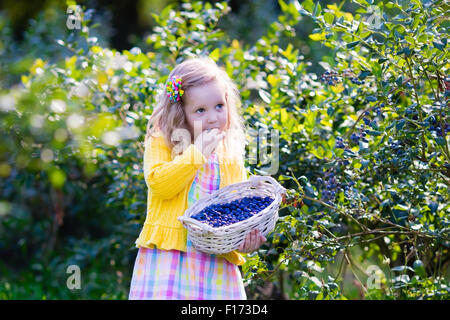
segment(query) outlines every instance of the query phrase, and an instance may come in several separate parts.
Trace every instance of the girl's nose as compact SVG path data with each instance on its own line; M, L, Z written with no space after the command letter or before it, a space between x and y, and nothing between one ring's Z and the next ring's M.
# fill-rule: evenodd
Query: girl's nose
M213 114L215 115L210 115L208 119L208 123L211 124L213 124L217 122L217 115Z

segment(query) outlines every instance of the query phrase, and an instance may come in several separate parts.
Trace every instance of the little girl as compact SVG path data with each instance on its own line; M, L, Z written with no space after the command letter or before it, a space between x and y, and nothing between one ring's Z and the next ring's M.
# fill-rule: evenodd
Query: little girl
M188 59L176 66L170 74L164 91L159 98L159 103L149 120L145 141L144 164L144 176L148 191L148 202L146 219L136 243L138 250L130 287L129 299L247 299L239 267L246 259L240 254L255 251L266 239L256 230L250 230L239 249L223 255L207 254L194 249L185 229L177 219L194 203L205 196L228 185L247 180L247 174L244 166L245 138L243 121L238 112L240 105L240 95L236 86L224 70L218 67L214 61L206 57Z

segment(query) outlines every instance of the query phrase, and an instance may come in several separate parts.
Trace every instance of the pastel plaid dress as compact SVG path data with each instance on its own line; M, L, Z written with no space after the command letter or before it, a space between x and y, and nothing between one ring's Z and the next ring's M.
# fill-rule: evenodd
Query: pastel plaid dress
M164 300L174 299L179 300L243 300L247 299L239 267L223 258L215 255L196 251L188 236L187 243L187 252L176 250L167 250L144 248L139 248L134 267L129 294L129 300L147 300L151 299ZM198 199L219 189L220 177L218 155L213 152L203 167L198 170L188 193L188 204L189 208Z

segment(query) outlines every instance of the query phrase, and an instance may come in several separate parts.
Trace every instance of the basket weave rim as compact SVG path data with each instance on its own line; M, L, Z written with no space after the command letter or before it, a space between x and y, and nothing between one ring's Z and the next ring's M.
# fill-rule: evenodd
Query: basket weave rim
M182 216L178 217L178 220L182 222L189 231L197 234L214 233L216 231L222 231L232 227L234 228L240 226L240 224L248 223L265 214L272 204L287 190L279 184L275 179L269 176L262 176L252 175L249 180L229 185L212 193L197 201L189 208L185 212ZM249 185L252 187L256 187L258 183L269 181L274 188L269 197L273 199L269 205L262 210L248 218L232 224L218 227L213 227L206 223L190 217L193 216L192 215L201 211L212 204L207 203L212 199L216 198L221 194L228 192L228 190L232 189L236 192L238 192L240 188L248 187ZM195 225L202 230L197 231L189 230L191 225Z

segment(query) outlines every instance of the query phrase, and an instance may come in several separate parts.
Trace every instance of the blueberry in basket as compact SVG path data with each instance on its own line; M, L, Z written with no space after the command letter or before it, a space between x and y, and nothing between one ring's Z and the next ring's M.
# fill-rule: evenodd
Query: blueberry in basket
M207 224L213 227L218 227L227 226L247 219L257 214L271 204L275 200L270 197L264 197L255 196L251 197L244 197L228 203L211 205L205 208L197 214L190 216L192 218Z

